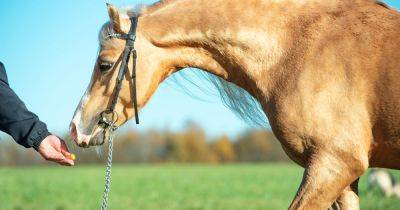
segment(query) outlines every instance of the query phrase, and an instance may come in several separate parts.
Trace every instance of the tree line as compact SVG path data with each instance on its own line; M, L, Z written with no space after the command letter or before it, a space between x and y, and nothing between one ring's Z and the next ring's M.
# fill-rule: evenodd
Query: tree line
M130 130L119 133L114 140L114 154L113 159L114 163L128 164L133 163L203 163L220 164L238 162L282 162L288 160L279 143L270 130L250 130L234 138L230 138L224 135L212 138L207 137L203 129L195 125L190 125L182 131L178 132L150 130L144 133L140 133ZM45 163L35 151L23 148L10 141L0 141L0 165L6 166L25 165L39 165ZM85 149L79 148L66 137L66 139L71 151L75 153L77 157L76 164L103 164L107 156L107 146Z

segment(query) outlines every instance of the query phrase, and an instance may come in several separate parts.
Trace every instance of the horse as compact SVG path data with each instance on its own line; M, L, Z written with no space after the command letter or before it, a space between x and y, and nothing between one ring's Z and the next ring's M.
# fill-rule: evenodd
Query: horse
M259 106L269 121L271 128L289 157L296 163L305 168L301 184L289 209L359 209L358 180L369 167L400 169L400 79L400 13L380 2L369 0L247 0L167 0L139 9L120 10L112 5L108 6L110 21L103 25L99 34L100 49L90 83L76 110L70 126L70 135L79 146L87 147L101 144L102 128L99 124L100 114L110 106L115 89L117 76L123 50L127 41L119 39L106 39L113 34L127 34L131 27L130 18L137 18L136 38L134 47L137 52L136 61L136 73L137 105L139 109L145 106L159 85L171 75L189 66L200 72L207 72L215 77L221 92L225 92L233 108L251 118L258 118L253 105ZM116 103L115 112L120 116L116 122L118 126L135 117L135 108L132 104L133 96L132 68L134 59L129 59L128 72L123 76L121 92ZM249 94L251 99L240 94L242 90Z
M393 196L397 198L400 198L400 184L393 175L389 171L381 169L372 169L370 174L368 175L367 186L367 190L369 194L371 194L373 190L374 187L378 188L385 197L388 198Z

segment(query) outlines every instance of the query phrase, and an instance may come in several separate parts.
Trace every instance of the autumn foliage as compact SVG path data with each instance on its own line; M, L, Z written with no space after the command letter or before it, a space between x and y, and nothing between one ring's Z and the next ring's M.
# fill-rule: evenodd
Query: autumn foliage
M190 124L181 132L162 131L150 130L144 133L138 133L134 131L126 131L118 134L114 141L114 162L123 164L136 163L203 163L220 164L236 162L259 162L286 161L288 160L281 147L278 140L274 136L272 132L267 130L256 130L248 131L234 138L230 138L225 135L217 137L209 137L205 134L204 130L194 124ZM44 163L35 151L23 148L10 141L3 141L0 141L0 165L31 165ZM93 164L104 163L107 153L105 146L96 148L85 149L79 148L67 138L66 138L71 150L77 155L77 164Z

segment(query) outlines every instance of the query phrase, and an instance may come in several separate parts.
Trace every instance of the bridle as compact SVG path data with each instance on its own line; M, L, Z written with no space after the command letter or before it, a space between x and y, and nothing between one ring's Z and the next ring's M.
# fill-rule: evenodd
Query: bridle
M131 26L128 34L119 34L115 33L110 35L105 38L107 39L116 38L126 40L126 44L122 56L120 67L116 81L116 85L114 94L109 109L103 111L100 115L100 119L98 125L102 127L104 135L103 138L103 144L107 138L108 139L109 145L108 156L106 164L105 181L105 188L103 194L103 198L101 204L101 210L106 210L108 205L108 200L111 182L112 152L113 154L113 132L119 128L116 124L118 120L118 114L115 110L116 106L120 93L123 79L129 69L128 66L131 55L133 55L133 62L131 78L132 78L132 87L133 105L135 114L136 124L139 124L138 107L137 103L136 76L136 64L137 54L134 48L134 44L136 39L136 32L138 17L134 17L130 19L131 23ZM115 66L119 63L117 62L113 65Z
M131 79L132 77L132 85L133 105L135 116L136 124L139 124L138 108L137 101L136 73L136 65L137 53L134 47L135 42L136 38L136 32L138 17L130 18L131 26L128 34L122 34L114 33L106 37L106 39L110 39L115 38L119 39L126 40L126 44L124 50L122 54L121 64L116 81L115 91L109 109L103 111L100 115L100 119L98 123L104 130L110 130L115 131L118 127L116 124L118 120L118 114L115 110L116 105L120 94L123 79L127 71L129 72L128 66L131 55L133 55L133 61ZM118 63L118 62L114 64L115 67Z

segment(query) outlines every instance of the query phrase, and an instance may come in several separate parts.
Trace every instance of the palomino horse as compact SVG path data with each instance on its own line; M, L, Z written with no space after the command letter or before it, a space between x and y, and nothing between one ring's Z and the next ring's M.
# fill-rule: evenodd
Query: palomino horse
M126 41L119 39L105 39L110 33L127 34L131 24L129 17L138 17L135 47L137 51L137 92L138 106L143 107L163 80L172 74L186 67L195 67L232 83L245 90L257 100L270 121L270 125L289 157L305 169L303 181L289 209L327 209L332 206L344 209L359 209L358 179L369 167L400 168L400 14L381 3L369 0L170 0L144 8L139 12L129 11L121 12L112 6L108 7L111 20L103 26L100 35L100 51L90 84L78 107L71 124L71 135L80 146L96 145L102 129L98 126L99 114L110 106L122 54ZM116 107L119 118L116 124L121 125L133 117L131 74L126 73ZM241 103L240 98L234 97L236 103Z

